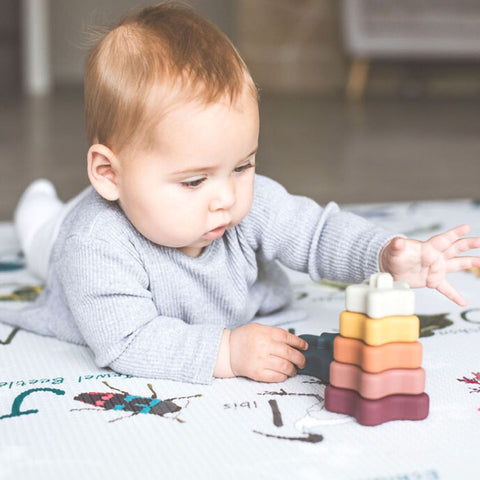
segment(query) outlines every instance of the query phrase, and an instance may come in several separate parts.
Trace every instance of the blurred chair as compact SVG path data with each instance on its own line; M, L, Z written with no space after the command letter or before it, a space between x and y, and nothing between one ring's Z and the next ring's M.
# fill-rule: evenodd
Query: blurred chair
M341 19L345 50L351 57L351 65L346 87L347 98L352 101L362 100L366 86L370 62L376 59L396 59L400 60L415 59L480 59L480 2L476 0L351 0L342 0Z

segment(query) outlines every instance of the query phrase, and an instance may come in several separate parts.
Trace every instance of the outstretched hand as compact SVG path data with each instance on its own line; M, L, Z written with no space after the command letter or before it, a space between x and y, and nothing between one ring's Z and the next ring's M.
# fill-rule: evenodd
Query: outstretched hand
M395 280L407 282L411 288L424 287L434 288L459 305L465 306L467 302L464 298L450 283L446 278L446 274L474 267L480 267L480 257L470 256L458 256L458 254L480 247L480 238L461 238L470 231L469 225L461 225L441 234L436 235L425 241L421 241L396 237L387 244L382 251L380 261L381 270L390 273Z

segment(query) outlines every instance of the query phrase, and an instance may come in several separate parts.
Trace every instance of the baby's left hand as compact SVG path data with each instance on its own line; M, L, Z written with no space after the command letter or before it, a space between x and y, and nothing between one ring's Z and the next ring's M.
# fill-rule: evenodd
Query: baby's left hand
M434 288L459 305L464 307L467 303L463 296L446 280L446 274L474 267L480 267L480 257L466 256L456 256L460 253L480 247L480 238L460 238L470 231L469 225L462 225L444 233L436 235L425 242L397 237L390 241L381 252L380 262L381 270L390 273L395 280L407 282L411 288L424 287Z

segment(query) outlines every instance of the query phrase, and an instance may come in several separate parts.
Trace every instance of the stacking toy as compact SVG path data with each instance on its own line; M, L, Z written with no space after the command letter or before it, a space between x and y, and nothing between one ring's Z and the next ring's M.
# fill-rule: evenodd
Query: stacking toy
M394 420L422 420L428 416L429 408L429 398L425 391L425 370L421 368L422 358L422 345L418 342L419 334L419 319L414 313L414 294L404 282L396 282L388 273L379 273L370 277L369 281L346 288L346 310L340 314L340 335L333 339L333 360L330 364L328 379L330 383L325 389L325 408L330 411L349 415L355 418L359 424L371 426Z

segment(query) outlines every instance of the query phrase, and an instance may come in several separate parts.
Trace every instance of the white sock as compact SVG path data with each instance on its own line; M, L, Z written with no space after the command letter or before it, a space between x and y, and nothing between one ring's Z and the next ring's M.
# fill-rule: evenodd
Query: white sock
M23 253L28 257L33 240L35 236L44 225L58 215L64 204L58 197L54 186L50 181L43 179L39 179L30 184L21 197L14 213L14 220L15 228Z

